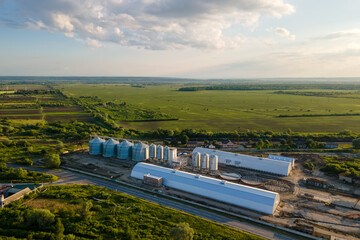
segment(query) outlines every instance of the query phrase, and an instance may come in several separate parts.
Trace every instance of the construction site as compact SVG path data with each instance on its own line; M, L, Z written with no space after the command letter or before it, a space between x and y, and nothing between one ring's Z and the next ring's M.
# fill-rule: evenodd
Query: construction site
M280 226L300 231L327 239L360 239L360 194L356 186L345 183L332 176L327 176L316 171L310 172L303 168L303 163L310 160L317 161L319 154L303 154L299 153L246 155L203 148L196 148L191 152L183 152L176 148L120 139L99 137L91 139L89 151L63 154L61 158L65 166L115 179L166 195L173 196L231 212L244 215Z

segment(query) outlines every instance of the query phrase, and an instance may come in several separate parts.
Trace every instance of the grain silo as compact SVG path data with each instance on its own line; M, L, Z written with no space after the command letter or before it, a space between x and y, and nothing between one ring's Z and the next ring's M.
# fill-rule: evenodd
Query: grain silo
M169 149L168 157L169 165L170 166L172 166L172 163L177 161L177 148L172 147L170 148Z
M89 154L94 155L100 155L102 152L102 147L104 146L102 146L105 141L105 140L98 137L96 137L89 141Z
M209 167L209 155L207 153L203 153L201 156L201 169L208 169Z
M157 148L156 148L157 146L153 144L151 144L149 148L149 157L153 159L156 159L156 152Z
M167 147L164 147L163 158L166 163L169 159L169 147L165 146Z
M211 155L209 159L210 171L217 171L218 169L218 156L216 155Z
M132 149L132 160L135 161L144 161L149 158L149 146L141 142L140 142L136 144L135 144Z
M193 152L192 157L193 168L200 168L200 164L201 154L198 152Z
M119 142L111 138L104 143L103 144L103 156L106 157L111 157L115 156L116 149L116 145L120 143Z
M126 140L123 141L117 145L117 158L122 159L130 159L132 154L132 151L133 143L130 142Z
M156 156L158 160L163 160L163 153L164 151L163 146L159 145L158 145L156 149Z

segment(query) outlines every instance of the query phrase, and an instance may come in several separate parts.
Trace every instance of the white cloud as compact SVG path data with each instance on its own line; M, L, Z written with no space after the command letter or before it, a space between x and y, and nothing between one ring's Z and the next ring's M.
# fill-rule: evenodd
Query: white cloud
M90 39L95 40L102 45L106 42L112 42L122 45L151 49L196 48L205 49L233 47L240 43L239 36L227 36L223 31L235 24L241 24L246 27L250 27L256 25L262 15L278 18L295 12L294 7L286 2L287 0L170 0L85 0L81 1L67 0L12 0L16 4L20 15L14 14L16 22L24 27L29 27L32 21L32 29L39 28L46 29L50 31L62 31L66 36L80 38L86 42ZM33 23L41 23L39 26ZM5 19L2 24L6 24Z
M341 31L335 32L319 37L315 38L315 40L331 40L348 39L352 39L356 38L356 39L360 38L360 30L350 30L348 31Z
M296 38L296 36L292 34L290 34L290 33L286 28L276 27L278 28L273 28L267 30L270 32L272 32L279 36L283 38L285 38L289 40L295 40Z
M93 48L98 48L102 47L102 45L99 41L95 39L87 38L85 42L88 47Z

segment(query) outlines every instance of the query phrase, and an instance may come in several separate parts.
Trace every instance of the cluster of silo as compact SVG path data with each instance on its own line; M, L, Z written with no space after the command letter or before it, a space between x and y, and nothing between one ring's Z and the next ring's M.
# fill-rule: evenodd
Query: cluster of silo
M126 140L123 141L117 145L117 158L120 159L131 159L132 153L132 148L134 144Z
M149 146L141 142L140 142L136 144L132 147L132 160L135 161L143 161L147 159L149 159Z
M198 152L193 152L192 157L192 165L194 170L197 169L199 169L203 171L208 170L213 171L217 171L218 169L218 157L217 155L213 155L209 156L209 154L205 153L201 154Z
M105 142L105 140L98 137L96 137L89 141L89 154L94 155L98 155L102 154L103 143Z

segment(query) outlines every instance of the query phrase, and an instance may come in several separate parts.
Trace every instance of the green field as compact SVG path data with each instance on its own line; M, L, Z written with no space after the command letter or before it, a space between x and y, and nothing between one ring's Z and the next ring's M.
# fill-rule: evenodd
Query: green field
M170 85L148 86L140 88L124 84L70 84L57 87L66 94L73 97L86 96L97 96L105 101L112 101L116 103L124 102L153 110L160 111L180 119L176 121L130 122L118 122L124 127L142 130L153 130L158 128L175 129L195 128L216 131L224 131L264 130L283 131L290 128L294 131L305 132L337 132L347 129L360 132L360 116L351 116L350 114L360 114L360 95L358 91L345 90L294 90L295 94L289 94L289 90L284 95L272 90L246 91L238 91L234 90L224 91L219 90L186 92L177 90L184 85ZM331 115L334 114L349 114L349 116L285 117L278 117L282 115ZM309 92L325 92L330 94L315 96L309 96ZM298 93L304 91L304 96Z
M47 186L38 194L31 194L18 202L0 211L0 238L14 236L12 239L128 239L170 239L170 232L178 223L187 222L194 231L194 240L211 239L233 240L238 239L258 240L262 238L198 217L176 210L172 209L121 193L98 187L87 185L65 185L63 186ZM56 220L61 222L62 228L55 224Z

